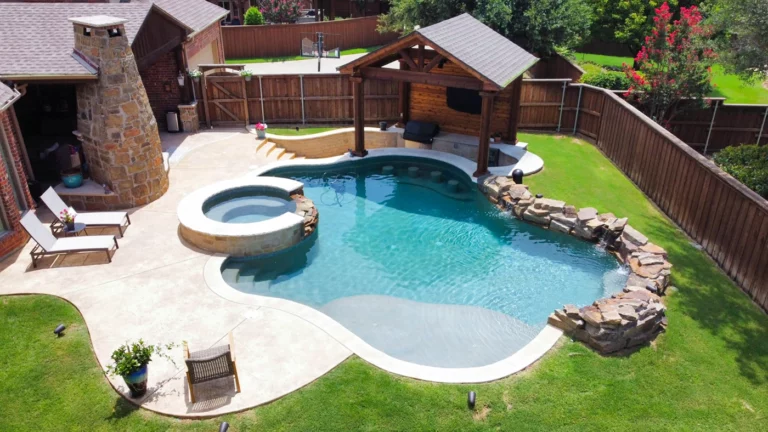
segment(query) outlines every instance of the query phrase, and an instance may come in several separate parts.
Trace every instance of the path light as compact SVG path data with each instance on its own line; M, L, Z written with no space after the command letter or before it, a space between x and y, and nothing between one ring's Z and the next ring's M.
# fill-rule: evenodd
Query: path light
M536 198L539 199L543 198L545 196L542 194L536 194Z
M474 391L470 391L468 394L467 404L468 404L469 409L474 409L475 407L476 398L476 394Z
M59 337L63 335L63 332L66 328L64 324L59 324L53 331L56 336Z
M523 178L524 174L522 170L520 169L515 169L512 173L512 177L515 184L522 184L523 182Z
M219 432L227 432L229 428L229 424L225 421L226 422L222 422L219 429Z

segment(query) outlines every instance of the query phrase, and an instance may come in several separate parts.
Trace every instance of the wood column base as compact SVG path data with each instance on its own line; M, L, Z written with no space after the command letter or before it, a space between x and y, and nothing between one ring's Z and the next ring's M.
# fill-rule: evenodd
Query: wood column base
M366 150L362 150L362 152L359 152L355 150L351 149L350 148L349 152L352 156L359 157L364 157L368 155L368 151Z

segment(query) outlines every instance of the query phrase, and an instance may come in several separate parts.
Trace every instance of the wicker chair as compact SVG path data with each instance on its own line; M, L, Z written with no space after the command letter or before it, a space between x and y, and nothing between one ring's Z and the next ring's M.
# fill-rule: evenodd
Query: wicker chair
M229 344L215 347L200 351L190 353L189 349L186 342L184 342L184 349L185 361L187 368L187 378L192 403L196 402L194 389L194 385L201 383L231 376L235 378L236 389L239 394L241 390L236 365L234 351L234 343L232 333L229 333Z

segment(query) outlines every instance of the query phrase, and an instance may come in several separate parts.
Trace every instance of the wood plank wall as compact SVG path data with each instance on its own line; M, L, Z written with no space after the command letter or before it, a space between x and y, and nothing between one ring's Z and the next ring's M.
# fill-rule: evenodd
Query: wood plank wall
M300 45L303 33L322 32L333 35L328 37L330 48L338 47L343 50L347 49L383 45L397 39L400 35L396 33L379 33L376 29L378 22L378 16L314 23L278 25L244 26L222 26L223 44L226 59L236 59L270 57L291 56L300 55Z

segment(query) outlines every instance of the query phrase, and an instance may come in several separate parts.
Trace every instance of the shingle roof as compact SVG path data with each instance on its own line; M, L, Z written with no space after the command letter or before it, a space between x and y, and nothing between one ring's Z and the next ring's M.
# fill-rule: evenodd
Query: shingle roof
M213 23L218 22L230 12L220 7L205 0L140 0L143 2L152 2L183 23L193 29L194 32L198 32L204 29Z
M204 0L140 0L127 3L0 3L0 76L55 76L59 77L93 75L93 71L86 67L73 57L74 37L72 25L67 18L97 15L106 15L129 20L125 25L127 38L132 43L153 5L161 9L174 18L196 32L200 31L219 20L229 12Z
M0 81L0 112L6 108L6 104L12 100L18 94L10 88L5 85Z
M538 59L534 56L466 13L461 15L415 31L436 45L449 53L463 64L494 83L503 88L531 67Z
M151 3L112 4L56 3L0 3L0 76L73 76L92 75L91 71L72 56L74 45L74 35L72 23L67 18L93 15L107 15L127 19L125 26L127 38L132 42L151 8Z

